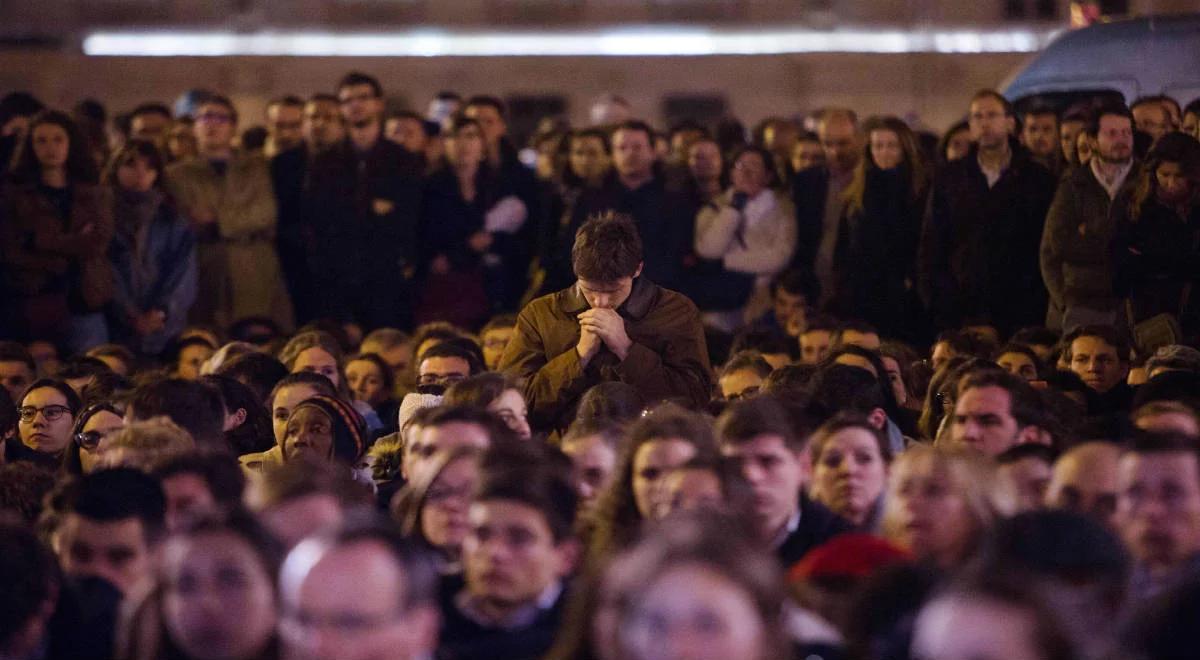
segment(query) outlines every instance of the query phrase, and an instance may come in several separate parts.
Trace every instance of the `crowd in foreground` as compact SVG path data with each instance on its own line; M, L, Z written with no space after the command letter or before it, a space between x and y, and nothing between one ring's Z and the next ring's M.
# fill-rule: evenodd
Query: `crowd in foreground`
M1155 98L1061 114L1039 107L1020 116L994 91L971 98L967 121L930 154L904 122L830 109L815 117L814 136L783 120L766 121L755 142L686 124L661 137L646 124L616 115L610 127L538 133L533 170L522 166L506 137L503 103L476 96L438 126L407 112L384 121L382 91L371 77L352 73L332 96L272 103L264 151L246 134L234 150L235 107L220 95L202 94L187 120L150 105L133 112L115 149L70 117L10 95L0 105L14 164L0 198L4 336L0 344L0 658L444 659L863 658L1098 660L1195 657L1200 597L1200 363L1191 290L1200 248L1200 109Z

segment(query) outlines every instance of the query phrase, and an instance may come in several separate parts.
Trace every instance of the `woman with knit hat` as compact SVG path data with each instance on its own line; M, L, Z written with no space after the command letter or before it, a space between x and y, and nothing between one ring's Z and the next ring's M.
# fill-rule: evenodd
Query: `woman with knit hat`
M289 416L284 437L280 447L284 463L298 459L322 461L338 461L354 467L365 451L365 422L349 403L341 399L322 395L317 395L303 401L294 408Z

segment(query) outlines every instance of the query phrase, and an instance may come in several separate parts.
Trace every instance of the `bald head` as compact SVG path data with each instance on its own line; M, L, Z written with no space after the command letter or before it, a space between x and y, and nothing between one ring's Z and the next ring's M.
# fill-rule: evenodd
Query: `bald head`
M827 166L834 175L842 175L851 171L857 164L861 156L861 146L856 115L852 110L841 108L829 108L821 113L817 126L818 136L826 157Z
M1046 490L1046 507L1067 510L1088 515L1100 522L1111 527L1117 499L1117 469L1121 451L1117 445L1105 442L1089 442L1077 446L1062 455L1055 463L1050 483Z

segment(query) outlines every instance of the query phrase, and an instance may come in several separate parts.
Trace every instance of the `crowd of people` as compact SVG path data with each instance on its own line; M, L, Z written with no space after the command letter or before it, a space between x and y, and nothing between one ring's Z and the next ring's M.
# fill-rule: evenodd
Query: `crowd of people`
M1168 96L1070 106L1014 105L990 89L965 99L965 119L938 138L889 115L864 119L835 106L801 119L769 118L749 132L734 120L655 131L615 95L601 99L587 128L546 119L523 150L509 138L506 105L496 97L439 94L426 113L389 110L377 79L350 72L332 93L272 100L263 125L240 131L237 107L218 92L189 92L175 108L149 102L110 120L102 104L88 100L63 113L22 92L0 97L0 162L11 162L0 195L0 657L17 659L370 660L399 659L850 659L1163 660L1196 656L1200 593L1200 309L1190 294L1200 272L1200 99L1182 108Z

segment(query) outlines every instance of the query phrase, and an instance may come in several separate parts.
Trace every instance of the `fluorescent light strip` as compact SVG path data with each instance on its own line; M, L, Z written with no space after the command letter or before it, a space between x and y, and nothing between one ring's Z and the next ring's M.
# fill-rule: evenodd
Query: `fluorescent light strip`
M642 27L636 28L533 32L457 32L427 29L402 32L357 33L266 31L243 33L225 31L151 31L96 32L83 39L83 52L95 56L361 56L386 57L490 56L677 56L835 53L899 54L906 53L1023 53L1037 51L1055 37L1058 31L1007 30L886 30L855 29L824 31L803 29L719 30L711 29Z

